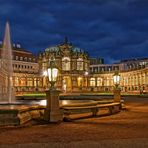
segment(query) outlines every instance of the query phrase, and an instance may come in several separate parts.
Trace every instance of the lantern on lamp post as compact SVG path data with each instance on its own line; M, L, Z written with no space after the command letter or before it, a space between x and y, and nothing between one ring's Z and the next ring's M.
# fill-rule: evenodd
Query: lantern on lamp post
M119 89L120 80L120 76L118 71L115 71L115 72L113 76L113 80L115 87L115 89Z
M115 71L115 72L113 76L113 81L115 86L114 89L114 102L121 102L121 96L120 92L121 92L119 85L120 85L120 75L118 71Z
M59 71L57 67L56 68L55 60L52 58L49 62L49 66L47 70L47 73L49 81L51 85L49 90L46 91L46 98L47 102L44 114L44 120L48 121L49 122L57 122L62 121L62 114L60 110L59 103L59 97L60 91L56 90L56 88L54 86L57 80L58 72Z
M48 78L51 85L50 89L55 89L55 87L54 86L57 80L58 72L59 71L55 64L55 60L53 59L52 58L49 62L49 66L47 70Z

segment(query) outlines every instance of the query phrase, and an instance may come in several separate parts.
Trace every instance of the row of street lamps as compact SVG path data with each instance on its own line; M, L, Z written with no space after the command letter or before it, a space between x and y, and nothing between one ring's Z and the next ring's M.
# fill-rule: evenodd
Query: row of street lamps
M57 78L59 71L55 63L55 59L53 58L49 61L49 65L47 71L48 79L50 83L50 89L55 89L55 87L54 86L57 80ZM120 76L118 71L115 71L115 72L113 76L113 80L115 87L115 89L120 89L119 85L120 83ZM84 74L88 75L88 71L87 73Z
M46 91L46 95L47 103L44 115L44 119L47 121L54 122L62 121L62 113L60 112L59 105L59 95L60 91L56 90L56 88L54 86L57 80L58 75L59 71L55 63L55 59L53 58L49 61L49 65L47 71L48 79L50 83L50 89ZM114 89L114 100L115 102L119 102L121 101L120 90L119 83L120 85L120 76L118 71L115 71L115 74L113 76L113 81L115 86Z

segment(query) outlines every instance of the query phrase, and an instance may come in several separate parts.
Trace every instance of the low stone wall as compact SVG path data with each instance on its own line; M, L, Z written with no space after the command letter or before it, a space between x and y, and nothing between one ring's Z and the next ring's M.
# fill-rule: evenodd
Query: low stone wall
M120 111L122 108L122 106L123 102L112 102L108 101L110 102L103 101L99 102L101 101L95 101L95 103L91 104L92 103L86 104L81 105L81 103L76 105L64 106L60 108L63 110L64 121L69 121L73 119L77 119L76 114L79 118L80 116L82 117L87 113L91 113L93 117L94 117L100 114L100 110L102 112L103 109L103 114L101 112L101 115L105 115L109 114L108 115L114 114L120 112Z

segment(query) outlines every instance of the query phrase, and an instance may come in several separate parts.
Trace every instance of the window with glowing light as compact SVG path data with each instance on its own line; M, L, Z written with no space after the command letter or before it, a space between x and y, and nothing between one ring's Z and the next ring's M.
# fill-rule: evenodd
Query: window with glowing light
M97 78L97 86L102 86L102 78Z
M90 78L90 86L95 86L95 78Z
M85 63L85 70L88 70L88 63Z
M62 59L62 70L67 71L69 71L71 69L70 66L70 58L69 57L65 57L63 58Z
M26 86L26 78L22 78L20 79L20 83L21 85L19 86Z
M77 70L83 70L84 69L83 66L83 59L82 58L78 58L77 61Z
M15 86L19 86L19 78L17 77L15 77Z
M31 78L27 78L27 86L33 86L33 79Z

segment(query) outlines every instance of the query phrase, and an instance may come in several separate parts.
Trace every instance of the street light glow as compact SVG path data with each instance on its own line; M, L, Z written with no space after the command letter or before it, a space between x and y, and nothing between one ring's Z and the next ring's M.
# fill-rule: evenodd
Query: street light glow
M54 88L54 84L55 84L57 79L59 70L58 69L56 65L55 64L55 60L53 59L52 58L49 62L49 66L47 70L47 72L50 84L51 84L51 89Z
M44 71L43 72L43 76L47 76L48 75L46 70Z
M88 74L88 72L86 70L84 74L86 77Z
M120 76L118 72L115 72L114 76L113 74L113 81L115 85L119 85L120 81Z
M58 74L58 69L56 68L48 68L48 73L49 81L56 81Z

